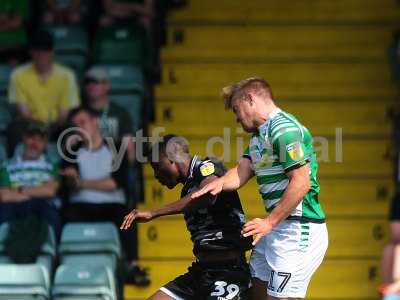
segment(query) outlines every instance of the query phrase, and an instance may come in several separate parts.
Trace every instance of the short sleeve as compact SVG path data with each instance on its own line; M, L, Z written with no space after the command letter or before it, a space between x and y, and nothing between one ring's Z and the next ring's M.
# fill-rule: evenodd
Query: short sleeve
M14 71L11 76L9 85L8 94L9 102L12 103L29 103L28 98L24 90L23 85L20 81L22 79L17 75L18 74Z
M199 184L206 178L212 175L218 176L217 175L218 171L216 165L212 161L208 159L201 162L199 166L194 175L196 179L196 180Z
M274 139L273 144L273 149L274 153L279 159L280 163L286 172L306 164L309 160L306 154L306 149L304 144L302 135L300 129L288 131L280 135Z

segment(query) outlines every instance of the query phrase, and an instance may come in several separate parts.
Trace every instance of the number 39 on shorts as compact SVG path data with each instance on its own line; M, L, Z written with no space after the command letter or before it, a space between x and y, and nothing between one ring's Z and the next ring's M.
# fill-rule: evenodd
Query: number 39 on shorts
M228 284L227 282L223 281L217 281L214 283L215 287L214 292L213 292L209 295L213 298L211 299L222 300L234 300L237 295L239 294L240 290L238 285L234 284Z

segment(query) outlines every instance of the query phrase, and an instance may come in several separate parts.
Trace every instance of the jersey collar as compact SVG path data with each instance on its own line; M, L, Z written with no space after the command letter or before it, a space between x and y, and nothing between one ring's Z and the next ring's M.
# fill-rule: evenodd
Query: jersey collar
M276 117L282 110L280 108L276 108L268 114L267 120L263 124L258 127L258 131L259 133L265 131L262 129L266 128L266 127L272 119Z
M195 154L191 161L189 171L187 180L188 180L192 178L193 178L194 169L197 161L198 161L198 156L196 155Z

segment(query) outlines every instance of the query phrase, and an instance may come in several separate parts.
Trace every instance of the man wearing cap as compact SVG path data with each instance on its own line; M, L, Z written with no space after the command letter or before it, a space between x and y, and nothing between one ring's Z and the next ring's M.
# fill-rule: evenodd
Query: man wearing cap
M104 68L98 67L93 67L88 70L85 76L85 106L98 113L98 122L103 137L107 138L109 137L119 144L126 142L127 144L127 157L130 163L135 162L135 144L133 138L133 121L128 113L119 105L110 101L108 94L111 88L111 86L107 72Z
M47 144L47 130L43 123L36 121L31 121L27 126L23 135L23 149L22 154L14 156L11 160L4 162L0 169L0 223L35 214L52 226L57 236L59 236L61 227L59 213L57 209L58 204L58 199L56 195L59 185L58 166L50 161L46 156L45 151Z

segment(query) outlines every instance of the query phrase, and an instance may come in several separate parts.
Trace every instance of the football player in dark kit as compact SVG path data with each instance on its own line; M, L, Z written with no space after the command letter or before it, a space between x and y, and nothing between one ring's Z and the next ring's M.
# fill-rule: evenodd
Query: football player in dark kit
M155 218L167 215L183 213L194 246L193 250L196 260L188 269L187 273L176 278L159 289L149 300L242 300L249 299L250 279L249 269L244 253L251 248L251 239L243 237L241 233L242 227L245 223L244 213L237 192L225 192L218 195L218 199L207 196L197 200L190 199L191 193L216 178L223 175L225 170L222 164L213 160L202 160L197 156L190 156L187 144L183 138L173 135L167 135L153 145L152 149L158 149L159 155L155 159L154 150L151 163L156 179L162 184L172 189L179 183L183 184L180 200L151 211L144 211L134 210L126 216L121 226L122 231L130 228L133 222L147 222Z

